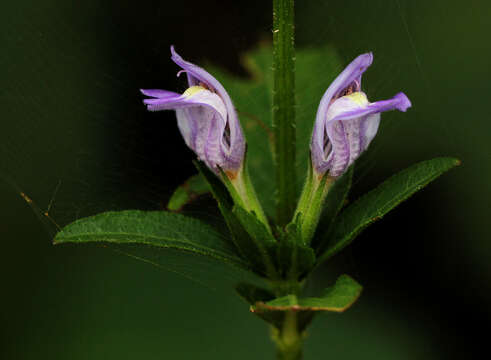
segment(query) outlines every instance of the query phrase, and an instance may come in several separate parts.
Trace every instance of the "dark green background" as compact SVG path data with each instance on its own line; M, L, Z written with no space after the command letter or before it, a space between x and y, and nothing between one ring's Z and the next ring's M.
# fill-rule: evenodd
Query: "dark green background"
M270 38L271 7L268 1L97 1L25 0L0 4L0 174L8 180L0 185L1 211L1 357L7 359L225 359L274 358L265 324L248 313L248 306L233 294L214 266L204 263L179 265L180 258L169 253L169 268L191 276L195 281L99 247L52 247L53 227L44 217L41 221L17 193L26 192L43 212L53 198L50 215L60 225L99 211L132 208L153 209L162 207L172 188L193 173L192 153L184 147L172 113L148 114L142 105L138 88L184 89L183 81L175 78L176 66L169 60L169 45L174 43L182 55L193 62L210 61L244 77L239 54ZM345 65L360 52L374 51L375 62L364 78L364 87L372 101L388 97L403 89L414 104L408 113L384 113L382 130L358 167L354 196L367 190L396 170L433 156L448 155L460 157L464 164L439 180L361 235L349 251L337 259L335 268L347 271L366 287L360 300L347 314L318 317L306 343L306 359L470 359L483 349L488 334L477 325L489 327L491 292L491 233L489 223L491 192L491 129L489 99L491 79L491 47L489 39L491 4L486 1L363 1L325 1L303 0L297 2L298 46L334 45ZM324 76L312 68L312 82ZM336 270L326 267L326 278Z

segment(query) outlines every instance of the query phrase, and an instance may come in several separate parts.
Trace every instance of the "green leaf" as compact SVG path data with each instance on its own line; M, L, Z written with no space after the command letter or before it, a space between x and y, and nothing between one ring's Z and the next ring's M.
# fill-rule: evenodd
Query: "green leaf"
M365 194L341 213L337 219L335 224L335 228L332 235L332 242L325 253L323 253L318 262L319 264L336 254L352 242L355 237L366 227L383 216L399 204L447 171L461 163L458 159L441 157L418 163L394 175L376 188Z
M324 250L332 230L334 230L332 226L338 214L344 205L348 194L351 187L354 170L353 164L344 175L335 182L329 190L323 208L319 223L316 230L316 234L312 243L312 247L319 253Z
M276 244L276 240L263 223L253 214L248 212L236 204L233 209L234 214L250 236L249 241L249 248L253 247L255 251L249 256L252 256L251 261L254 259L260 259L262 264L264 264L264 269L266 274L271 279L276 278L277 274L274 262L271 253Z
M231 197L226 187L217 176L213 173L202 162L194 162L197 168L209 184L213 195L217 201L220 210L230 231L233 242L243 258L248 259L252 265L255 272L263 276L273 271L268 249L275 241L263 223L246 211L234 205ZM255 239L252 235L259 237Z
M258 302L253 307L253 312L284 311L319 311L342 312L349 308L358 298L361 293L363 287L348 275L341 275L333 286L326 289L323 295L319 297L298 298L296 295L289 295L266 302Z
M333 286L326 289L322 296L318 297L299 298L294 295L289 295L265 302L259 301L252 305L250 310L267 322L281 330L287 311L294 311L297 315L297 329L300 333L306 328L316 314L322 312L342 312L348 309L360 296L362 288L356 281L347 275L341 275Z
M184 206L192 201L201 195L208 193L210 190L209 186L205 179L200 175L194 175L176 189L169 200L167 205L167 209L171 211L180 211Z
M128 210L116 212L107 212L78 220L66 226L55 236L54 244L71 243L87 243L92 242L99 243L132 244L151 246L159 248L169 248L210 257L235 266L246 269L251 268L247 262L238 257L226 238L210 226L198 220L178 214L160 211L149 211Z
M268 290L258 286L251 284L242 282L237 285L235 289L241 298L242 298L251 305L253 305L259 301L265 302L274 299L274 294Z
M280 228L280 235L278 243L276 247L277 267L281 277L285 279L297 280L302 278L315 266L315 254L312 248L302 243L300 228L300 220L298 215L296 221L289 224L283 232Z
M247 251L249 240L249 236L232 211L233 209L233 201L227 189L220 179L206 167L206 165L196 160L194 163L200 173L210 186L213 196L217 202L220 211L228 227L234 243L237 249L243 256L247 257L248 251Z
M273 138L272 131L272 99L273 95L272 48L268 46L263 46L244 56L243 61L245 67L251 75L250 79L239 78L212 66L208 66L211 72L222 84L230 95L238 112L248 145L248 163L251 180L255 187L259 199L267 215L271 218L275 212L275 175L272 154ZM301 49L296 49L296 95L297 99L296 112L296 167L298 179L304 179L306 175L309 161L309 145L313 126L318 105L323 94L341 69L341 62L336 52L330 46L321 48ZM314 76L311 69L315 69Z
M261 222L259 220L256 215L247 211L243 208L241 206L235 205L233 211L248 233L252 237L258 241L262 244L266 244L272 246L277 242L266 226Z

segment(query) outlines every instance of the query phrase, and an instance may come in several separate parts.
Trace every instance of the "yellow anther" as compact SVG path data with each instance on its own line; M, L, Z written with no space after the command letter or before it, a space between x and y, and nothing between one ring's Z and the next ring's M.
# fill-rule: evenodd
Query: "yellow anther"
M190 97L195 94L203 90L205 90L207 89L201 86L193 86L189 88L183 93L183 96L188 97Z
M359 105L364 105L368 103L368 100L366 96L363 92L355 92L353 93L344 97L348 98Z

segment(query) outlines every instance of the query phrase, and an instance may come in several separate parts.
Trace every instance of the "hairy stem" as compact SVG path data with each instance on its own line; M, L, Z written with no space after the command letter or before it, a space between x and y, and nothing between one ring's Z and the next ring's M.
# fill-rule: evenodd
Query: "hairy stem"
M295 99L295 64L294 41L294 0L273 0L273 60L274 82L273 110L274 146L274 156L276 167L277 201L277 218L279 225L284 225L289 222L294 212L296 199L296 181L295 160L296 156Z

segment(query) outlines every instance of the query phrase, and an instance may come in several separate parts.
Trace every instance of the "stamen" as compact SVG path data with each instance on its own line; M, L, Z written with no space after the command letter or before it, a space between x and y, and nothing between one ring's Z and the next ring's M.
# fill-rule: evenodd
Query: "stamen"
M335 95L331 101L331 103L341 97L353 94L353 93L358 92L362 89L358 80L354 80L354 81L350 83L347 87L342 90L337 94Z
M207 84L202 82L199 82L199 86L200 86L206 89L207 90L212 91L210 92L216 93L216 91L211 87Z

